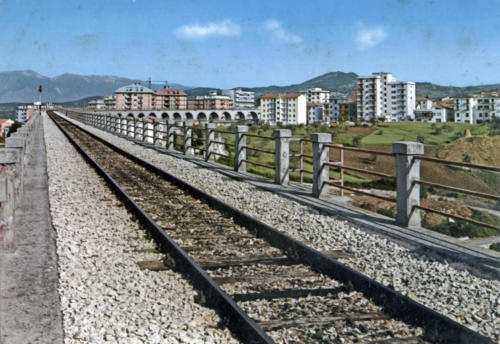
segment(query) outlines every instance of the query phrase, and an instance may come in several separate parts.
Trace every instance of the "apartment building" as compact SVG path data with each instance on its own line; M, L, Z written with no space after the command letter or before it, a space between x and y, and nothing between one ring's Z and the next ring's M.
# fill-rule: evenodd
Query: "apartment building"
M308 88L306 92L307 100L308 103L322 103L324 104L329 103L330 97L330 91L315 87L316 88Z
M130 85L121 87L115 91L116 101L116 110L143 110L152 109L153 103L154 92L153 90L138 83L135 83Z
M216 91L209 91L208 95L200 96L196 96L195 99L189 100L187 102L188 109L194 109L201 110L201 109L212 110L210 109L216 110L233 109L233 102L230 96L222 95L218 95Z
M353 121L357 121L357 102L356 104L357 96L357 91L353 90L351 98L347 98L346 95L336 92L336 95L330 94L330 105L329 122L338 122L341 117L345 118L346 120Z
M307 102L307 109L306 107L307 115L307 124L310 124L316 122L328 122L328 117L325 113L325 106L326 104L314 102Z
M382 72L380 73L374 73L370 76L362 77L358 77L357 100L357 113L358 119L367 121L372 119L392 121L400 121L413 119L416 102L416 88L414 82L397 82L396 78L389 73Z
M457 97L454 101L454 108L455 122L463 123L478 124L484 122L490 121L494 118L500 118L500 92L484 92L467 97Z
M187 109L187 94L180 90L173 88L166 87L156 91L154 95L153 100L154 109L159 110L165 109L178 110L183 110Z
M452 120L453 110L448 105L444 103L434 99L419 97L416 101L416 108L414 111L414 120L419 122L442 123L446 122L451 118Z
M17 106L16 111L16 121L21 123L25 123L35 112L36 110L36 106L31 104L29 105L23 105Z
M261 119L267 122L275 123L280 121L284 124L307 124L307 99L305 95L298 93L294 94L267 94L260 97L260 105Z
M233 102L233 107L236 109L255 108L255 92L251 91L243 91L242 88L233 88L235 89L223 90L222 95L230 97Z

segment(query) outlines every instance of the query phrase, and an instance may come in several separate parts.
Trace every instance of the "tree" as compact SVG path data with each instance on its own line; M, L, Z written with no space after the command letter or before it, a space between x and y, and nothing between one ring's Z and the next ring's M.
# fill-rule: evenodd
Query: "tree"
M12 133L16 132L18 128L22 127L23 124L19 122L15 121L14 122L11 126L8 133L7 137L9 137Z

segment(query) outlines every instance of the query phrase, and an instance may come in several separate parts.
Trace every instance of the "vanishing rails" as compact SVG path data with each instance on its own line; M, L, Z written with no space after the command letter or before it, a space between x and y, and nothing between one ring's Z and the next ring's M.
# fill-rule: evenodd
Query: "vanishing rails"
M81 129L52 112L50 116L77 149L95 168L156 240L165 258L160 261L148 261L136 262L143 268L157 271L174 269L185 274L199 292L199 302L216 310L225 324L241 341L249 343L296 342L305 343L355 342L386 343L402 342L413 343L436 342L491 343L490 339L480 335L424 306L339 263L335 258L345 256L346 252L318 252L144 161L133 156Z

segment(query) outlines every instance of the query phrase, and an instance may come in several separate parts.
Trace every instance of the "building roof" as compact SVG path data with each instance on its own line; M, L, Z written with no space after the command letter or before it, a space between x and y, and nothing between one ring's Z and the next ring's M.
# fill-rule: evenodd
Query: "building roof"
M7 123L8 126L10 123L10 125L14 123L14 121L10 119L2 118L0 118L0 125L5 124L3 123Z
M493 92L482 92L478 94L474 94L473 97L500 97L500 91L495 91Z
M155 93L151 89L140 84L136 83L118 88L115 92L116 93Z
M175 95L186 96L188 95L184 92L180 90L173 88L168 88L168 87L156 91L155 93L158 95Z
M292 94L266 94L261 96L261 98L267 99L272 98L279 98L277 97L286 98L297 98L304 94L299 93L296 93Z

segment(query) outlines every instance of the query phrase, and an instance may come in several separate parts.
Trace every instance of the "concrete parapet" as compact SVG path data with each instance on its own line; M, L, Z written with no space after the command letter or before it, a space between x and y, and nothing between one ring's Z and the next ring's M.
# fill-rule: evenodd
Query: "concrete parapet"
M246 126L239 125L235 127L235 138L234 167L235 172L246 172L246 133L248 133L248 127Z
M422 143L401 141L393 143L393 152L395 155L397 175L397 189L396 195L397 205L396 222L402 226L415 227L419 227L421 223L420 211L413 206L420 204L420 185L414 182L420 179L420 159L415 159L415 155L424 155L424 146Z
M332 140L332 135L328 133L313 133L310 138L311 138L313 149L313 186L312 193L314 197L320 197L322 193L328 189L326 184L329 180L329 166L327 163L329 160L329 147L325 144L331 144Z
M15 246L13 229L11 227L15 218L15 209L18 201L23 191L24 177L26 168L29 161L28 157L33 147L34 136L41 124L41 115L37 113L21 128L6 139L6 148L0 149L0 246L6 249L13 249Z
M273 136L275 139L275 183L281 185L288 185L290 178L289 164L290 158L290 139L292 135L291 130L287 129L277 129L273 131Z

